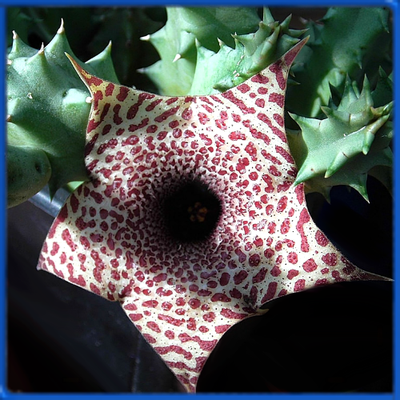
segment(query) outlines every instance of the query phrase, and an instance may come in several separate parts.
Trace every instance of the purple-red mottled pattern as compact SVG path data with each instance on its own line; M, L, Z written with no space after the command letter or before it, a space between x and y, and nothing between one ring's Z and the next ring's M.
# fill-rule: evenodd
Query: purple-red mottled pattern
M221 336L235 323L257 313L260 306L272 299L319 285L347 280L372 279L377 277L362 271L346 260L315 225L307 209L302 185L293 186L297 171L286 140L283 110L287 76L290 65L302 46L302 41L274 64L237 87L217 95L181 97L162 97L104 81L87 73L73 62L74 66L91 92L92 108L87 129L86 164L92 178L72 194L52 226L42 250L39 267L110 300L119 301L128 316L189 391L195 391L197 379L205 362ZM165 232L160 206L164 196L181 182L195 178L208 185L221 201L222 213L214 233L203 243L177 244Z

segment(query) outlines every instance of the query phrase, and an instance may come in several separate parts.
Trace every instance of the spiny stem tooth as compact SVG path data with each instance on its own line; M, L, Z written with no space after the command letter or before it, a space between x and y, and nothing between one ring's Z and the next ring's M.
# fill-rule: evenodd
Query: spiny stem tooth
M19 37L15 30L12 31L13 36L13 40L17 40Z
M145 41L149 41L151 36L152 35L148 34L139 38L141 39L139 40Z
M6 122L12 122L12 116L9 114L8 113L6 120Z
M93 98L89 96L85 99L86 103L91 104L93 100Z
M39 55L44 55L44 43L42 42L41 46L38 52Z
M173 61L173 63L177 61L182 58L182 55L178 53L177 53L174 58Z
M65 33L64 22L63 18L61 18L61 24L58 30L57 29L57 34L63 34Z

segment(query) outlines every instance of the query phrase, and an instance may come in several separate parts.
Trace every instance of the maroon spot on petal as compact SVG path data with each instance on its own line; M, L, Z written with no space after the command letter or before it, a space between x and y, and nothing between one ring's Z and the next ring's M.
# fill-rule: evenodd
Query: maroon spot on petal
M157 282L161 282L167 280L168 276L166 273L162 273L158 275L153 278L154 281Z
M228 296L222 293L217 293L213 295L211 299L212 302L230 302L231 300Z
M106 96L111 96L114 90L115 86L113 83L109 83L106 88L105 92Z
M218 341L217 340L205 341L207 340L202 340L197 336L190 337L187 333L183 333L178 336L180 340L184 343L188 341L194 341L198 343L201 349L206 351L210 351L214 348ZM197 359L202 359L203 364L204 363L206 359L205 357L200 357Z
M261 258L259 254L254 254L249 257L249 265L253 267L254 267L258 266L261 260Z
M91 192L90 190L90 195L94 200L97 204L98 204L102 203L104 199L102 195L99 193L93 190Z
M173 306L170 302L164 302L161 304L161 308L165 311L169 311Z
M148 105L145 109L147 111L152 111L161 101L162 103L162 99L158 99L156 100L155 100Z
M165 290L165 289L161 287L157 289L156 292L159 296L170 296L174 293L170 290Z
M55 256L57 253L60 247L58 244L59 243L53 242L52 249L50 253L53 256Z
M342 270L346 275L350 275L356 270L355 266L348 263Z
M247 317L249 315L245 313L238 313L226 308L223 308L221 312L221 315L227 318L232 319L236 319L240 320Z
M337 282L341 282L345 280L340 276L340 275L339 271L332 271L331 276L332 274L333 279Z
M143 314L137 313L139 314L129 313L128 315L130 319L134 322L138 321L143 318Z
M246 84L242 84L238 86L237 87L237 88L240 92L245 93L249 91L250 90L250 86Z
M282 127L284 127L284 120L283 118L280 114L276 114L276 112L273 116L274 120Z
M164 333L164 334L167 338L172 340L173 338L174 340L175 336L174 332L170 330L166 330Z
M142 303L143 307L145 307L154 308L158 306L158 302L155 300L149 300L147 301L146 301Z
M255 161L257 157L257 149L254 143L253 142L249 142L245 149L245 150L251 157L253 161Z
M241 111L245 114L249 114L247 113L253 114L255 113L255 109L250 107L247 107L245 103L241 100L235 97L232 90L225 91L227 92L222 93L222 96L233 103L234 104L239 108L241 109Z
M182 113L182 118L186 120L190 120L192 116L193 111L192 110L191 108L186 108Z
M277 288L277 282L270 282L268 286L267 291L263 298L262 298L261 302L264 303L272 299L275 295Z
M229 283L230 277L231 276L227 273L225 271L221 276L219 282L221 286L225 286Z
M207 313L203 315L203 319L207 322L211 322L214 321L215 317L215 313L214 312L211 312Z
M285 218L281 225L281 226L280 230L282 234L287 234L290 230L290 220L289 218Z
M73 252L76 250L77 246L73 240L70 233L68 229L64 229L61 235L63 239Z
M130 304L126 304L124 307L125 310L134 311L138 310L137 309L137 306L135 304L131 303Z
M173 115L178 111L180 107L178 106L173 108L172 108L164 112L160 115L155 118L156 123L157 122L161 122L164 121L168 118Z
M271 275L275 277L280 275L281 274L281 270L280 269L276 264L271 270Z
M146 324L148 328L157 333L160 333L161 331L161 330L157 323L156 323L152 321L148 321L150 322L146 322L148 323Z
M280 213L284 211L286 209L287 205L288 198L286 196L282 196L279 200L276 209L276 211Z
M155 344L157 341L154 337L147 333L144 333L142 334L143 336L149 344Z
M266 274L268 271L266 268L262 268L253 278L252 280L253 284L256 283L262 282L265 278Z
M236 249L235 252L238 257L239 261L239 262L244 263L246 259L246 255L239 249Z
M259 74L255 75L251 78L251 80L252 82L257 83L265 84L269 82L268 76L267 78L266 76Z
M303 269L307 272L311 272L317 269L318 267L316 263L313 259L309 259L303 263Z
M242 297L242 294L235 288L231 290L230 289L229 293L232 298L239 299Z
M168 98L165 102L167 105L171 105L172 104L178 100L178 97L170 97L172 98Z
M244 281L247 278L248 274L246 271L242 270L236 274L235 275L233 279L235 284L238 285Z
M277 187L277 191L278 193L285 192L292 186L292 182L290 181L284 181L284 182L278 185Z
M92 283L91 282L89 286L91 291L96 294L99 295L101 294L100 289L94 284Z
M295 282L294 288L294 292L297 292L303 290L305 287L305 280L303 279L299 279L299 280Z
M294 269L290 269L292 270L289 270L287 276L289 280L290 278L290 280L297 276L298 274L299 276L299 271Z
M289 263L294 264L296 264L298 261L298 256L296 252L290 252L288 255L287 260L288 258Z
M233 131L235 132L231 132L228 136L230 140L235 141L240 140L244 140L246 139L246 135L243 133L239 131Z
M159 314L158 317L159 320L165 321L170 324L174 326L181 326L184 322L184 320L182 319L177 319L167 315L161 314Z
M265 107L265 100L263 99L258 99L260 98L256 99L255 103L258 107L263 108Z
M329 266L333 266L337 265L337 255L334 253L328 253L322 256L322 260L325 264Z
M128 87L120 86L120 90L118 95L116 97L118 101L123 102L126 98L129 92L129 88Z
M275 146L276 152L282 156L288 163L293 164L294 164L294 160L290 153L280 146L276 145L278 146Z
M99 136L99 134L95 134L90 141L86 144L85 149L84 155L85 157L90 154L93 149L96 142ZM90 132L89 130L89 126L88 128L88 132Z
M227 325L220 325L215 327L215 332L219 334L224 333L232 326L225 324Z
M329 241L325 235L319 230L318 229L315 235L315 238L317 242L320 246L324 247L328 245Z
M268 88L264 87L259 87L257 91L259 94L263 95L267 93L268 92Z
M286 86L286 81L284 76L283 73L281 62L276 62L269 67L270 71L274 73L278 84L281 90L285 90Z
M75 195L76 194L72 194L70 198L70 202L71 208L73 213L76 213L78 211L79 205L79 201Z
M271 102L276 103L279 107L283 108L284 106L284 95L276 93L271 93L269 97L269 102Z
M200 300L196 299L193 299L193 298L188 301L189 306L193 309L197 309L201 304Z
M297 231L300 233L301 237L301 251L306 252L310 251L309 250L309 246L308 242L307 237L304 231L304 224L305 224L310 221L310 216L306 208L303 208L302 212L301 210L300 216L298 222L296 226Z
M269 248L264 251L264 256L267 258L272 258L272 257L274 254L275 253L273 249Z

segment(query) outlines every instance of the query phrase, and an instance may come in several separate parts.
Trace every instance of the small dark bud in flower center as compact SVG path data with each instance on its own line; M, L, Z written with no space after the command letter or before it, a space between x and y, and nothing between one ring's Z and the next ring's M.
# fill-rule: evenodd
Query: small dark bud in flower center
M207 185L198 181L191 181L183 184L166 197L163 207L163 214L167 231L172 238L180 242L194 242L206 240L213 232L218 222L221 212L221 203L217 196L210 189Z

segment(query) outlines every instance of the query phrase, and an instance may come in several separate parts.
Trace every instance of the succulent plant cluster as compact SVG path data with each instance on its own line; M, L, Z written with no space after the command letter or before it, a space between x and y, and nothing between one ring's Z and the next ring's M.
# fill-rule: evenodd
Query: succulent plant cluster
M275 21L269 8L211 8L166 7L166 24L160 29L164 10L156 10L149 16L141 9L122 10L117 8L87 14L92 50L101 42L107 43L105 36L112 36L111 26L117 26L118 35L124 39L115 42L119 50L113 57L118 75L124 84L132 84L129 72L135 66L154 83L157 93L167 95L201 95L222 92L239 84L275 61L303 37L309 36L309 40L292 69L293 76L286 95L286 108L290 112L285 121L292 153L299 169L298 182L305 182L307 190L321 192L328 200L331 187L345 184L356 189L367 200L366 180L369 173L377 176L390 190L392 154L390 145L393 134L392 121L391 27L389 10L382 8L330 8L321 22L308 21L300 31L290 28L290 15L282 23ZM86 100L88 93L64 54L73 54L62 25L54 38L38 50L25 44L15 32L9 53L7 73L8 105L7 135L8 139L8 204L13 206L25 201L48 184L52 193L72 181L81 181L87 179L82 157L89 106ZM85 63L85 69L99 77L118 83L111 57L110 44L102 53ZM10 19L27 39L29 26L36 26L36 33L45 32L44 37L49 37L48 18L29 16L15 9ZM139 36L147 53L154 54L156 49L161 59L150 66L140 65L143 53L136 54L133 45L139 46ZM143 63L151 63L150 58L144 58ZM149 34L143 35L144 24Z
M8 196L9 206L16 205L26 200L48 184L51 193L72 181L85 180L87 176L83 158L83 151L85 140L85 131L90 105L86 102L87 92L66 57L65 53L73 54L66 37L64 28L62 23L57 33L48 45L37 50L25 44L15 32L12 48L8 55L7 84L8 89L7 96L8 103L7 132ZM117 80L110 56L110 44L101 54L85 63L86 68L113 81Z
M276 60L293 46L305 31L289 29L291 17L287 17L281 24L275 21L268 7L263 9L263 16L261 21L255 8L211 8L207 9L197 8L167 8L168 19L166 25L154 34L141 38L150 42L157 50L161 59L149 67L142 69L156 84L161 94L170 95L204 95L224 91L238 85Z
M367 174L375 175L391 191L391 176L392 154L390 145L393 134L392 116L393 108L390 21L389 11L382 8L369 8L330 8L320 24L311 21L307 24L309 35L308 50L302 53L292 71L297 84L289 86L285 105L300 128L294 131L287 130L292 152L299 167L297 182L306 182L306 189L310 192L321 192L328 200L331 186L346 185L355 189L368 201L367 185ZM288 118L287 126L292 127Z

